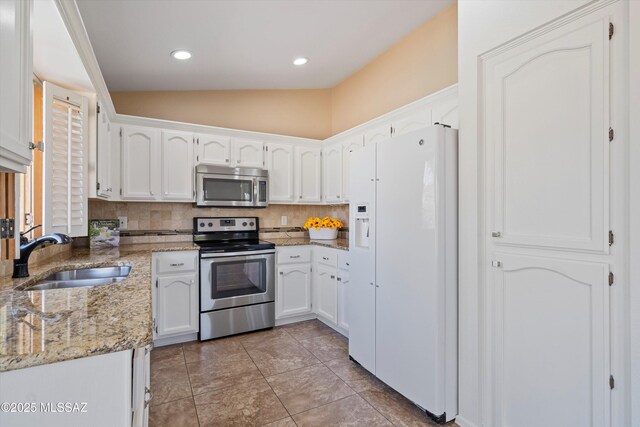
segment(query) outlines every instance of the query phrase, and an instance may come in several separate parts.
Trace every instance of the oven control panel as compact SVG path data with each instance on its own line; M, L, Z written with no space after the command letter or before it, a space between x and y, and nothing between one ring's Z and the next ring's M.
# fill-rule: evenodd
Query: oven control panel
M258 217L243 217L239 218L221 217L201 217L199 218L194 218L194 230L200 233L205 232L254 231L258 230Z

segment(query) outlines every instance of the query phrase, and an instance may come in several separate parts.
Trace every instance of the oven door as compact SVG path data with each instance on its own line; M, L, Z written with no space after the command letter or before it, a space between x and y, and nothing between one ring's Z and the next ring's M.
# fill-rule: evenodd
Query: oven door
M258 196L256 188L256 180L253 176L233 175L203 174L197 174L197 206L210 206L251 207L256 205L256 200Z
M251 251L228 253L202 254L200 264L200 300L201 312L275 301L275 250L266 250L264 251Z

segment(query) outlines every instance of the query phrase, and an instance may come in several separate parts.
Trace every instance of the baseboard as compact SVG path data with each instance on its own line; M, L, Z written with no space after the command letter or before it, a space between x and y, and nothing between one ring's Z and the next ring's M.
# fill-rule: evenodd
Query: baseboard
M153 340L154 347L160 347L175 344L193 341L198 341L198 333L193 333L191 334L182 335L171 337L164 338L160 339Z
M458 426L463 427L480 427L480 425L472 422L462 416L458 415L455 419L455 422Z
M336 325L331 323L320 316L317 316L317 320L321 321L324 324L328 326L334 330L347 338L348 338L348 331L347 331L340 327Z
M309 314L303 315L284 318L278 319L276 319L276 323L275 321L276 326L287 325L285 324L295 323L303 321L312 320L317 318L317 316L314 312Z

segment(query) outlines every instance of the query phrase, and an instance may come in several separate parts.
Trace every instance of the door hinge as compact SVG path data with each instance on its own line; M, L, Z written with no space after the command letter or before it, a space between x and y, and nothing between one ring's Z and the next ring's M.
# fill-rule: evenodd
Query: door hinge
M156 288L158 288L158 279L156 279L155 284Z
M491 262L491 266L497 268L498 268L502 266L501 261L495 261L495 260Z
M265 151L269 152L268 151L268 147L269 146L265 145Z
M390 126L390 135L393 135L395 132L395 130L393 126Z
M119 136L122 137L123 135L123 128L121 127L119 132Z
M122 194L122 188L120 188L119 193L121 196Z
M2 218L0 221L0 239L13 239L15 236L15 218Z
M614 282L614 273L612 272L610 272L608 278L608 282L609 286L612 286Z
M614 234L611 229L610 231L609 229L609 236L608 240L609 246L612 246L614 243Z
M100 184L98 181L96 184L96 189L99 190L100 190Z
M613 23L609 23L609 40L611 40L614 34L614 28L615 28Z
M610 375L609 381L609 385L610 389L613 389L615 385L615 381L613 375Z
M96 107L97 114L100 114L101 110L100 106L98 103Z
M158 330L157 323L157 322L155 318L153 320L153 328L157 335Z
M615 134L614 130L610 127L608 133L609 142L612 142L614 138Z
M196 156L196 161L199 162L199 155Z

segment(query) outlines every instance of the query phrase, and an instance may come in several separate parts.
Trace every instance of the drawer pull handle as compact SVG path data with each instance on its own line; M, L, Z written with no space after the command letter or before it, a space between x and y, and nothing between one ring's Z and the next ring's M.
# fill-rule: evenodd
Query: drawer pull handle
M335 279L335 275L331 275L330 277L331 279Z
M283 275L283 272L281 271L278 273L281 275Z
M327 257L322 256L324 257L322 257L324 261L325 260L327 261L330 259Z
M184 266L184 263L170 263L170 266L175 267Z
M346 266L350 266L350 263L348 262L346 262Z
M342 280L342 278L341 277L337 277L337 281L341 282Z
M294 256L290 256L291 259L295 259L300 258L300 255L296 255Z

